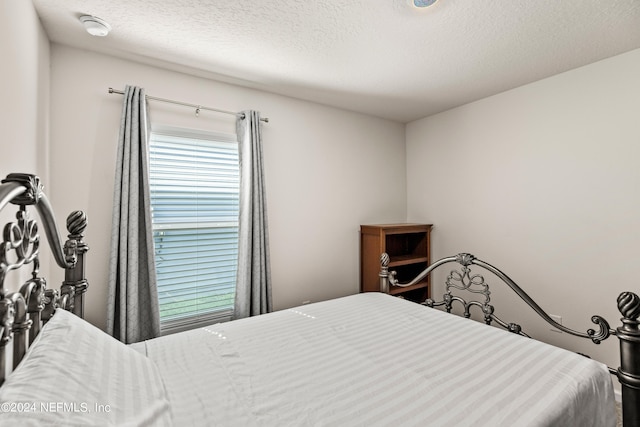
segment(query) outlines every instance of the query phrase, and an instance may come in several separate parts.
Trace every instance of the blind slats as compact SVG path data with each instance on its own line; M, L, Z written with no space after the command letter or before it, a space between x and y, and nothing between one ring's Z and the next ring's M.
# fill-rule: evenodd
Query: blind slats
M186 324L218 320L229 317L233 312L237 263L238 231L239 172L237 144L213 139L209 140L152 132L150 142L150 183L155 252L161 324L163 331L183 328Z

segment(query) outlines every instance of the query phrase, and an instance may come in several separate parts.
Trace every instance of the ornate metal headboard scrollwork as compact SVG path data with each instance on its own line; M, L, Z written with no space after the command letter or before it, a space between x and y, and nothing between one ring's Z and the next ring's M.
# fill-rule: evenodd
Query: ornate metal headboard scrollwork
M29 346L38 334L43 324L50 319L57 308L67 309L80 317L84 317L84 295L89 284L84 276L84 256L89 248L83 241L83 233L87 224L86 214L80 211L71 212L67 220L68 240L62 245L52 208L44 192L39 178L35 175L15 173L7 176L0 184L0 212L10 204L17 205L16 220L5 225L0 250L0 385L4 382L6 371L6 349L9 342L13 341L13 369L21 361ZM65 279L59 290L47 288L46 279L40 276L40 236L37 222L29 217L28 206L34 206L38 213L57 265L65 269ZM9 272L31 265L31 277L15 292L8 292L5 283Z
M432 271L445 264L456 263L461 266L460 270L451 270L445 281L445 292L441 301L436 301L430 298L420 303L429 307L444 306L447 312L451 312L454 303L460 304L464 310L464 316L469 318L471 308L476 307L481 311L487 324L496 323L510 331L528 337L518 323L507 323L496 316L494 307L490 302L490 293L489 285L481 274L472 273L471 266L477 266L492 273L508 286L543 319L557 329L575 336L589 339L597 345L612 335L618 336L620 343L620 367L616 369L609 368L610 372L617 376L622 388L623 422L625 427L631 426L640 427L640 321L640 297L632 292L624 292L619 295L617 301L619 310L622 315L622 325L615 330L610 328L609 323L602 317L597 315L591 316L591 321L598 326L597 330L589 329L585 332L573 330L554 321L530 296L502 271L468 253L460 253L454 256L446 257L434 262L408 283L400 283L396 278L395 271L389 271L389 256L385 252L381 255L380 290L388 294L390 286L409 287L424 280ZM453 290L464 291L481 296L480 300L467 300L454 293Z

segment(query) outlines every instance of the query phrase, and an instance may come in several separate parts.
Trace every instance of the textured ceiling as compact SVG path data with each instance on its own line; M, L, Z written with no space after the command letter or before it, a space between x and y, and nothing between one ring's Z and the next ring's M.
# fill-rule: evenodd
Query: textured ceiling
M178 70L403 122L423 117L640 47L640 0L441 0L427 9L415 9L409 0L78 0L32 0L51 41ZM96 15L111 24L113 30L107 38L90 37L77 19L84 14Z

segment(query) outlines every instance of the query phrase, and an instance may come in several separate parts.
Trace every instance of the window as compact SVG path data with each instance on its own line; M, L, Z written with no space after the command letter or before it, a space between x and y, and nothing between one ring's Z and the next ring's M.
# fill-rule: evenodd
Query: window
M162 332L170 332L205 323L229 320L233 313L238 249L239 170L238 147L235 136L208 134L179 129L153 129L150 139L150 181L152 216L161 328Z

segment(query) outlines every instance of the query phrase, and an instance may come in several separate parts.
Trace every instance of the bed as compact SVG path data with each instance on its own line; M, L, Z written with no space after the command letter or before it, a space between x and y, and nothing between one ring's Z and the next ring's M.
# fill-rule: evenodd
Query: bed
M0 209L12 204L19 205L16 221L6 226L0 263L3 271L0 303L0 382L0 425L88 425L319 426L616 426L612 372L622 383L624 426L639 426L640 333L637 319L640 312L638 296L629 292L617 298L623 324L614 330L599 315L592 318L598 328L582 333L563 327L565 331L599 342L615 334L621 341L621 365L616 371L584 356L528 338L518 324L502 321L488 302L484 279L470 268L484 268L497 275L545 319L546 313L501 271L466 253L434 262L422 275L452 263L461 269L450 272L443 301L428 300L419 305L381 292L364 293L201 328L126 346L83 320L84 295L88 287L83 268L88 248L82 234L88 223L83 212L75 211L67 218L68 240L62 245L51 208L37 176L12 173L0 184ZM36 208L58 265L67 271L60 290L50 288L38 271L40 245L37 222L28 216L28 205ZM7 292L3 281L10 271L30 266L33 276L16 292ZM397 282L384 254L381 259L381 288L410 285ZM466 318L474 307L482 312L485 322L504 327L500 329ZM481 295L480 301L468 301L450 291L455 288ZM464 317L447 313L453 304L464 306Z

